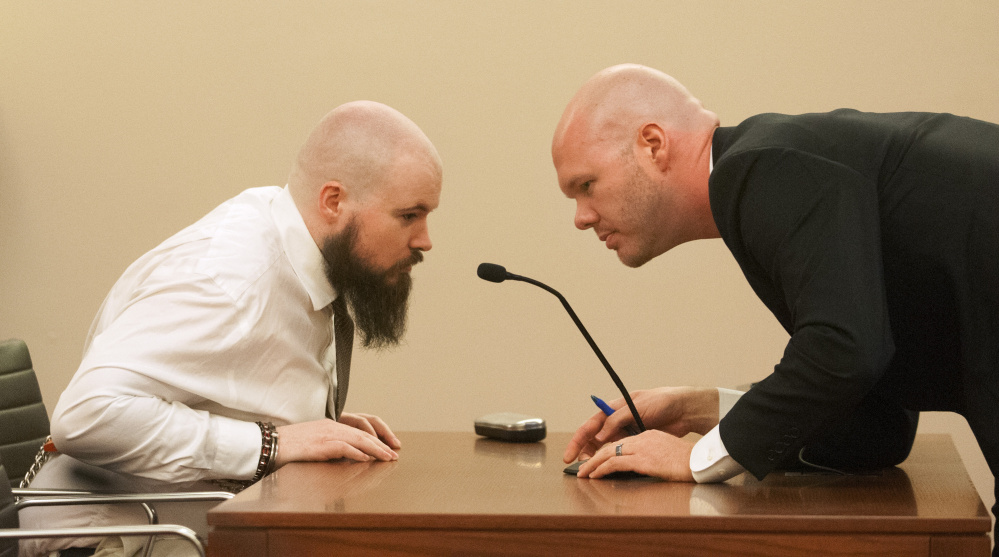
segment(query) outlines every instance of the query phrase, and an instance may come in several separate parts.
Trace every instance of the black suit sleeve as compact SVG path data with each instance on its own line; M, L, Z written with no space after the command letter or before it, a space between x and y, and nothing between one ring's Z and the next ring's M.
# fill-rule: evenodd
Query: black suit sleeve
M748 392L720 423L721 438L732 457L759 478L796 457L800 447L848 414L875 385L894 353L884 291L877 187L847 167L802 152L786 149L765 149L742 153L721 160L712 177L712 188L723 188L715 211L724 237L754 289L792 335L774 372Z

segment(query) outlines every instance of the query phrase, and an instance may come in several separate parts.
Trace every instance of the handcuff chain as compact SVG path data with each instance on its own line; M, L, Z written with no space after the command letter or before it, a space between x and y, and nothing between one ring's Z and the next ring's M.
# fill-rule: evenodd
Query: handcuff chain
M52 456L54 453L45 450L45 445L51 441L51 436L48 436L36 455L32 464L29 468L24 477L20 483L19 487L23 489L29 487L31 483L42 467Z

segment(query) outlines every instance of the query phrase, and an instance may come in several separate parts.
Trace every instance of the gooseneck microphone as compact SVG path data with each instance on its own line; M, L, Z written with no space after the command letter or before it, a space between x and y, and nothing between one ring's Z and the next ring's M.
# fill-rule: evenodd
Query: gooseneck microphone
M615 384L622 394L640 431L645 431L646 429L632 400L625 386L595 343L565 298L556 290L536 280L507 272L503 266L490 263L482 263L478 266L477 275L481 278L488 281L498 283L508 280L515 280L529 283L539 287L555 295L560 301L586 340L608 372Z

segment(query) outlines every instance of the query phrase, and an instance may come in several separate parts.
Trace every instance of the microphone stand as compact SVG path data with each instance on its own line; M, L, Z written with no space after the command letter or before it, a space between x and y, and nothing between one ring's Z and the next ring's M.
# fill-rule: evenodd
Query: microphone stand
M557 297L569 314L573 321L608 372L623 396L635 420L639 431L647 431L645 427L631 397L623 383L602 353L566 299L556 290L536 280L507 272L505 278L512 280L517 280L529 283L544 289Z

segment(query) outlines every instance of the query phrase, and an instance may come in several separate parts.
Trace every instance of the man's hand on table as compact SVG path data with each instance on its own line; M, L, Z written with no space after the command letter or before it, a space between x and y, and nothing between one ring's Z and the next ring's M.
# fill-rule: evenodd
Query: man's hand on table
M398 460L398 455L393 449L401 449L401 443L384 422L374 415L342 413L339 422L329 419L287 425L278 427L279 441L276 467L280 467L290 462L303 461L324 461L345 458L357 461L368 461L372 460L387 461Z

